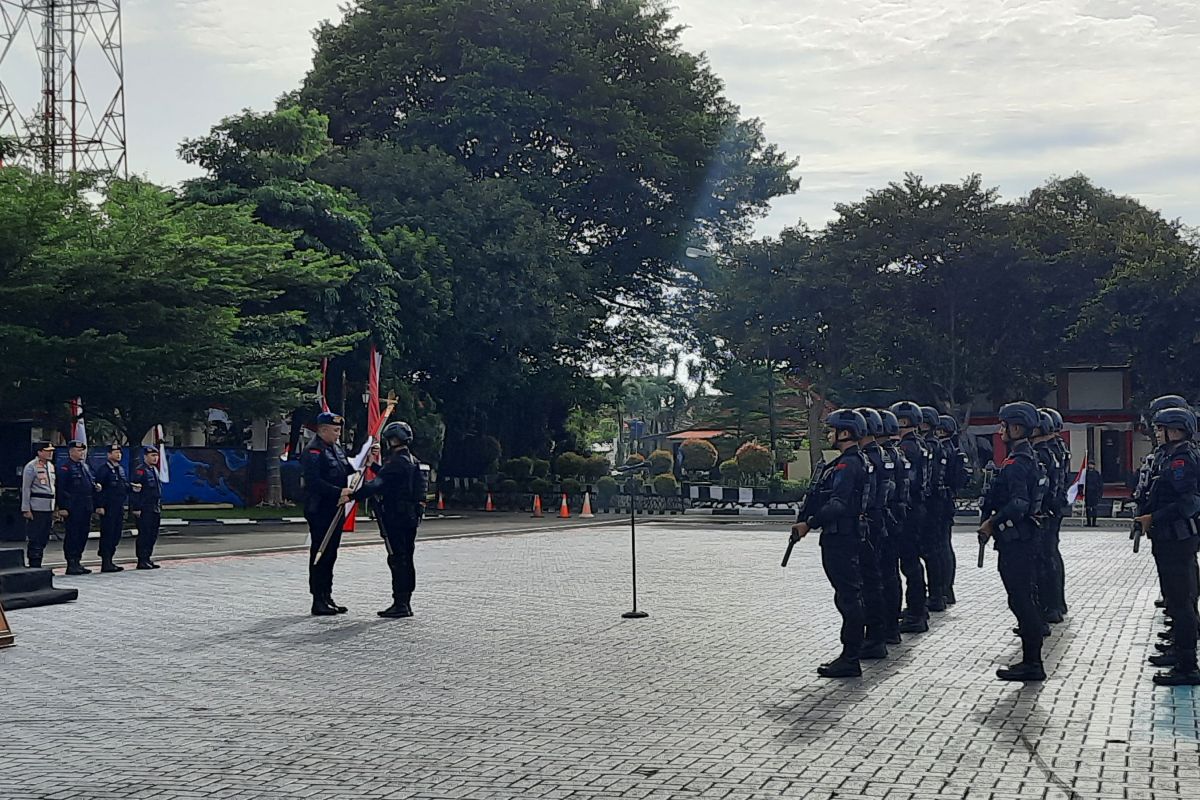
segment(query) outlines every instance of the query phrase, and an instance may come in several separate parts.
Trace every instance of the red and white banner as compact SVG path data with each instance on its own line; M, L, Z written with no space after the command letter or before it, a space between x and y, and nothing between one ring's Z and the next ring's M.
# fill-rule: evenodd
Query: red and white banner
M372 342L369 357L367 414L368 412L368 434L372 437L377 438L380 432L380 427L382 419L382 411L380 407L380 375L382 356Z
M87 439L86 429L84 419L84 411L81 398L77 397L70 400L70 410L72 426L71 429L71 440L77 440L86 443Z
M321 377L317 387L317 393L319 397L322 411L325 412L331 411L327 401L327 381L328 359L323 357L321 367Z
M1073 504L1081 491L1083 491L1087 467L1086 462L1081 468L1076 478L1067 491L1066 495L1068 504Z

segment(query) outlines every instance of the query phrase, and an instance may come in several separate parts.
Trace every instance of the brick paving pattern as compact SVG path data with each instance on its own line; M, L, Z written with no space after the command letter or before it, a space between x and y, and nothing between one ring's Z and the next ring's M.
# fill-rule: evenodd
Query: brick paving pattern
M994 680L994 667L1019 658L992 551L985 570L977 570L970 534L958 534L960 603L854 682L817 678L815 665L836 655L836 616L813 536L798 548L786 573L777 566L787 537L783 526L639 526L639 585L649 620L620 620L628 606L628 531L618 528L421 543L416 619L386 622L373 614L388 603L382 548L355 548L340 555L335 596L352 611L339 618L309 618L303 555L283 554L167 563L162 570L56 580L82 590L78 604L13 613L18 646L0 653L0 796L8 800L375 798L997 798L1200 798L1200 728L1194 691L1153 687L1144 660L1155 632L1153 566L1147 551L1134 558L1124 533L1063 531L1071 615L1049 642L1046 684L1023 687Z

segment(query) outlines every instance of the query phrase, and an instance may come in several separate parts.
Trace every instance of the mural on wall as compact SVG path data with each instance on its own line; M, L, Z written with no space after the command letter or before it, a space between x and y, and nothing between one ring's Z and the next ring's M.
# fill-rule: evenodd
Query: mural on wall
M253 502L249 451L236 448L173 448L167 447L171 481L163 485L163 505L204 504L231 504L236 507L244 507ZM106 460L105 446L89 448L87 462L94 473ZM58 447L55 456L55 463L60 466L68 460L67 448ZM128 472L132 472L130 448L124 448L122 464ZM140 448L134 448L138 453L136 464L141 464Z

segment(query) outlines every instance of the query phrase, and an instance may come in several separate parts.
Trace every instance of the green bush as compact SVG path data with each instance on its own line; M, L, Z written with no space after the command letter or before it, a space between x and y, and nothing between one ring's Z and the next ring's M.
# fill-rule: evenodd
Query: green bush
M792 503L801 501L808 490L809 485L809 481L803 480L782 480L781 502L785 502Z
M754 442L748 442L740 446L735 457L743 475L754 476L769 475L773 469L772 457L769 450L765 447Z
M532 459L532 466L531 473L534 478L544 478L548 477L550 470L550 462L547 460L534 458L536 459Z
M519 482L527 480L531 477L533 466L533 459L524 456L518 458L507 460L501 466L500 470L504 475L513 480Z
M739 464L734 458L721 462L720 469L720 475L722 480L727 484L735 486L740 479L741 471Z
M694 471L703 471L710 470L717 462L718 455L716 447L710 442L705 440L688 440L681 447L683 455L683 469Z
M604 476L608 475L610 471L610 463L606 457L598 455L594 455L586 459L582 474L585 479L589 481L594 482Z
M555 466L556 474L561 478L576 478L581 475L584 467L585 461L584 457L574 452L564 452L558 456L555 462Z
M566 493L569 495L580 495L583 491L583 485L578 479L572 478L565 478L560 483L561 491Z
M625 462L625 466L635 466L645 462L645 457L637 453L631 453Z
M649 460L651 464L651 471L653 475L663 475L671 472L673 464L673 456L671 452L667 450L655 450L650 455Z
M534 478L529 485L530 492L534 494L541 495L544 499L550 496L554 490L554 485L549 481L544 478Z
M619 485L616 479L608 474L596 480L595 485L596 494L599 501L606 504L619 493Z
M518 482L510 478L501 481L498 486L498 491L505 494L514 494L519 491L519 486Z
M678 496L680 487L678 482L673 475L665 474L654 476L652 483L654 492L660 496L671 497Z

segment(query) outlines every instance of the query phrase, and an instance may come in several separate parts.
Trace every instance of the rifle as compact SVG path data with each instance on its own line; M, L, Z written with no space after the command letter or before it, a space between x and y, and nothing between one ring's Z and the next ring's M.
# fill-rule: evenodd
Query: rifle
M781 567L787 567L789 560L794 547L800 540L800 536L793 531L790 536L786 550L781 563Z
M1142 526L1136 520L1132 523L1132 527L1130 533L1130 538L1133 542L1133 552L1138 553L1140 549L1140 543L1143 532Z

